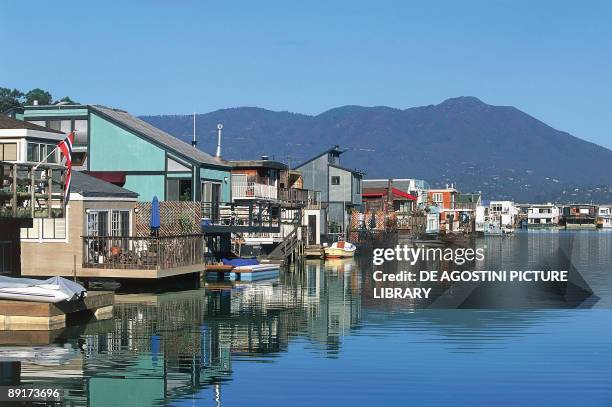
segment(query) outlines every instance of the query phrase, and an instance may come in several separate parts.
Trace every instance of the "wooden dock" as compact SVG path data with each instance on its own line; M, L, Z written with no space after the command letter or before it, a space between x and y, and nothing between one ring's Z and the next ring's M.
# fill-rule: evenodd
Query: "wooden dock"
M25 331L54 330L64 328L73 320L77 320L83 316L100 320L109 319L113 317L114 293L110 292L88 292L86 297L79 301L65 301L57 304L37 302L10 300L0 300L0 331L7 331L16 330Z
M309 258L322 258L324 257L324 253L323 249L321 245L309 245L304 247L304 257Z

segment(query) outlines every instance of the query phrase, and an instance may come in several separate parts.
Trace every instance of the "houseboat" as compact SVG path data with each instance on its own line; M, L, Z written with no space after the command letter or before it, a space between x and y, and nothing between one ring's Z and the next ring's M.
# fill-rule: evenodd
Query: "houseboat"
M551 203L545 204L533 204L528 206L527 211L527 228L544 228L557 227L559 224L559 208L555 205Z
M602 228L612 228L612 205L601 205L598 207L597 218L597 227Z
M597 212L597 206L592 204L571 204L563 207L563 214L562 214L566 229L585 228L596 228Z

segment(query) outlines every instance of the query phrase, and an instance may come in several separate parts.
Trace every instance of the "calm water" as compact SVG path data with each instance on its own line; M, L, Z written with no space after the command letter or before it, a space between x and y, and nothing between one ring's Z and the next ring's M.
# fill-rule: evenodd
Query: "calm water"
M372 260L364 255L354 260L323 263L309 261L300 268L282 273L278 280L157 295L119 295L114 319L66 330L51 338L36 338L41 346L0 347L3 383L32 383L65 388L65 404L101 406L196 405L379 405L386 404L463 405L612 405L612 232L568 232L522 233L510 238L493 237L476 241L476 245L487 246L486 264L469 264L463 268L532 268L565 261L593 292L538 285L510 287L506 293L497 286L471 287L436 286L437 296L450 296L443 308L438 301L381 300L373 298ZM419 264L414 267L445 268L444 264ZM387 266L388 271L408 268L405 264ZM24 340L20 337L4 336L4 342ZM495 309L472 309L476 306Z

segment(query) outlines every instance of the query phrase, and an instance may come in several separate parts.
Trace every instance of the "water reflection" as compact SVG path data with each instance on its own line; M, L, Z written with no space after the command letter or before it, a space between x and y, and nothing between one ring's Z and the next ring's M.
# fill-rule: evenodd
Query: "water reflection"
M515 355L514 363L530 364L542 357L552 364L549 348L587 343L581 333L612 318L595 310L565 311L549 308L572 307L559 293L538 289L531 304L542 305L535 310L476 310L422 309L437 301L383 300L374 299L371 260L367 255L356 258L329 262L305 261L300 267L283 272L277 280L253 283L234 283L198 290L155 295L119 295L113 320L45 335L37 333L4 333L0 338L0 374L2 384L34 384L64 388L66 405L107 405L200 404L215 405L243 403L256 404L274 392L289 395L308 404L334 401L335 392L347 391L346 400L376 403L372 386L392 400L403 395L402 387L392 387L395 378L413 374L409 364L416 364L422 373L413 379L429 389L438 376L455 371L454 381L462 382L459 366L466 354L480 359L479 372L464 366L461 372L471 379L495 371L508 354ZM559 248L568 252L573 265L602 300L594 305L601 308L610 301L611 234L567 234L556 232L477 241L489 248L488 264L465 266L516 267L536 266L559 260ZM590 357L591 349L582 353L580 345L565 349L568 360ZM610 340L598 340L596 354L610 350ZM600 361L593 374L612 374L608 365ZM445 267L449 264L418 264L414 267ZM436 289L442 295L454 287L441 285ZM379 372L366 380L361 376L369 370ZM445 402L441 393L426 400ZM387 265L389 272L409 265ZM411 398L420 399L419 390L412 389ZM468 303L469 295L459 302L459 307ZM324 384L333 376L334 386ZM479 399L465 399L479 405ZM316 395L306 389L317 388Z

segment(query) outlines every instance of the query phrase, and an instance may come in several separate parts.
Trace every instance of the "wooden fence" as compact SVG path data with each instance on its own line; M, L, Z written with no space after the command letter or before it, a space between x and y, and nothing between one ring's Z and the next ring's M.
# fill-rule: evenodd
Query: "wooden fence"
M160 217L160 223L159 236L168 236L197 233L201 233L201 218L202 206L200 202L182 201L159 201ZM138 202L137 207L138 211L136 215L135 227L137 236L150 236L151 202Z

